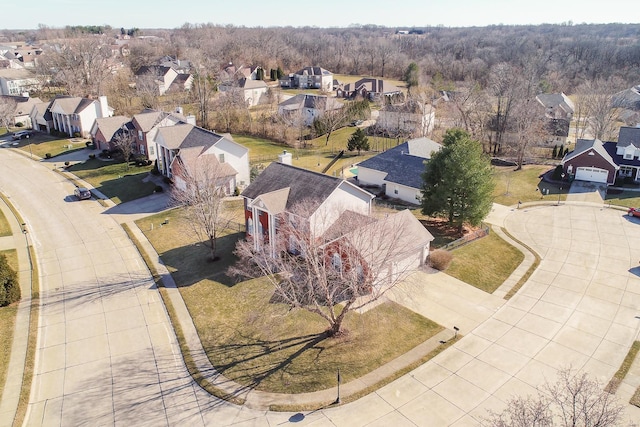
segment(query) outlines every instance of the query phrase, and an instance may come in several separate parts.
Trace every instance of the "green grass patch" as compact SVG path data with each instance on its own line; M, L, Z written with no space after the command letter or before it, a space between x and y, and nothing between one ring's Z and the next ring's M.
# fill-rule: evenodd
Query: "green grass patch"
M130 166L127 170L127 166L122 162L110 162L97 159L89 159L85 162L70 166L67 170L90 184L95 188L101 192L115 203L122 203L152 194L155 188L154 182L142 182L152 168L152 166Z
M4 255L6 257L8 265L15 271L17 272L19 271L19 267L17 253L16 249L9 249L5 250L0 250L0 256Z
M474 241L453 251L454 258L446 273L491 294L502 284L524 259L524 255L516 248L505 241L494 232L490 232L487 236Z
M278 143L267 139L245 135L233 135L233 140L249 149L250 160L253 162L254 160L259 161L264 158L275 158L285 150L293 152L291 148L285 144Z
M86 149L85 140L63 139L56 139L47 135L35 134L32 138L20 140L18 148L27 153L35 155L45 159L47 152L53 157L63 154L81 149Z
M608 190L605 200L612 205L615 205L627 207L640 207L640 192L634 191L625 190L621 192L613 190Z
M219 261L210 262L207 248L195 241L192 236L184 231L188 225L177 210L139 220L137 224L154 246L176 282L193 319L204 348L215 367L228 378L241 384L272 392L295 393L319 390L335 386L335 368L340 367L345 382L355 379L404 353L442 330L440 326L429 320L393 303L385 303L363 314L348 313L344 326L349 333L339 338L326 338L323 332L328 326L323 319L304 310L290 311L287 305L271 302L273 288L264 280L259 279L237 283L226 276L225 271L236 260L232 252L236 241L243 236L239 233L230 233L218 240ZM167 217L169 224L158 227Z
M518 201L525 202L530 202L544 200L557 200L559 194L561 201L566 199L570 186L569 184L562 186L562 190L558 185L543 182L540 177L544 173L550 170L551 166L537 165L526 165L520 170L515 172L514 167L494 167L493 171L495 186L493 195L495 204L496 203L508 206L517 204ZM548 189L549 195L543 195Z
M613 376L612 378L605 388L605 391L614 394L626 376L630 369L637 355L640 350L640 341L634 341L618 370Z
M3 237L12 235L11 228L9 223L7 219L2 210L0 210L0 237Z

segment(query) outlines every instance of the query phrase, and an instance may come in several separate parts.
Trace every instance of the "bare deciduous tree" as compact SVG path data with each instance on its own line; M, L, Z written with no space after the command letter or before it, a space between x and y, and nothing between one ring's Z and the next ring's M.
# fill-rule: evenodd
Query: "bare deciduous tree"
M619 426L623 415L623 408L617 401L614 395L604 391L600 383L590 378L586 373L575 372L568 367L559 371L557 380L554 384L546 383L538 390L537 396L515 397L509 401L505 410L501 414L490 411L490 415L483 425L491 427L549 427L553 426L572 427L577 426L610 427Z
M335 223L336 212L323 212L320 217L311 215L317 204L310 202L302 202L289 211L282 213L277 220L278 227L275 241L267 241L256 230L249 239L238 242L235 253L240 259L230 270L233 275L250 278L263 277L274 286L275 296L293 309L304 309L316 314L328 322L327 336L335 336L342 333L342 324L348 312L359 309L377 300L401 281L412 271L410 265L401 261L415 248L416 236L406 231L409 221L406 211L379 220L350 212L339 216ZM323 229L326 222L333 224L319 236L316 230Z
M217 260L217 240L221 233L228 229L231 219L225 212L224 199L226 195L224 188L228 180L228 175L224 166L215 160L211 155L200 157L192 163L191 170L187 170L179 157L180 171L175 178L181 181L172 187L171 198L174 204L184 207L185 216L188 221L195 236L209 248L211 261Z
M135 139L133 135L129 131L125 129L121 129L116 133L111 142L122 154L127 170L129 169L129 162L132 156L136 150L135 143Z
M9 127L13 120L15 115L16 109L16 103L14 99L8 97L2 96L0 99L0 124L6 128L7 132L9 132Z
M103 94L102 83L110 73L109 62L112 55L110 41L107 36L91 36L67 40L60 44L54 46L43 55L41 66L46 70L43 75L51 74L55 81L64 85L69 94L76 96L97 96Z
M593 138L599 139L605 141L610 140L616 135L617 131L616 125L617 111L613 108L613 97L622 87L622 83L614 79L606 80L602 79L598 79L593 81L587 81L579 88L578 109L583 111L583 124L588 123Z

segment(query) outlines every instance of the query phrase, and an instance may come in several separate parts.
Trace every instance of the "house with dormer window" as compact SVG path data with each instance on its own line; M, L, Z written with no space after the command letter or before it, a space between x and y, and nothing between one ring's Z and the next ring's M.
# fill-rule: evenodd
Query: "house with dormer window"
M569 179L583 180L602 183L613 184L618 177L635 182L640 181L640 127L620 127L618 141L603 142L597 139L593 140L578 140L575 149L566 155L562 162L564 172Z

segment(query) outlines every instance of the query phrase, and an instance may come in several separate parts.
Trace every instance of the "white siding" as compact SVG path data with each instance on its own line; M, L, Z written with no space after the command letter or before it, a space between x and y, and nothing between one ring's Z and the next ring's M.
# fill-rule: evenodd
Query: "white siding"
M359 184L370 185L374 185L381 186L385 183L384 179L387 175L387 173L359 166L358 169L358 180Z
M400 199L406 202L416 204L420 203L419 199L421 196L421 190L416 188L410 187L395 183L387 182L386 185L386 195L390 197ZM418 198L417 200L416 195Z

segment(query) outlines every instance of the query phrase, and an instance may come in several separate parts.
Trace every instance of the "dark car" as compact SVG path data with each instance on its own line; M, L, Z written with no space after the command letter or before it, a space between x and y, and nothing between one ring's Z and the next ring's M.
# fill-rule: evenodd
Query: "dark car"
M91 192L88 189L81 187L74 189L74 194L78 199L79 200L83 200L90 199L92 196Z
M635 208L631 207L630 209L629 207L627 214L630 216L640 217L640 208Z
M12 138L13 140L26 139L30 138L32 136L32 132L30 131L19 131L12 134Z

